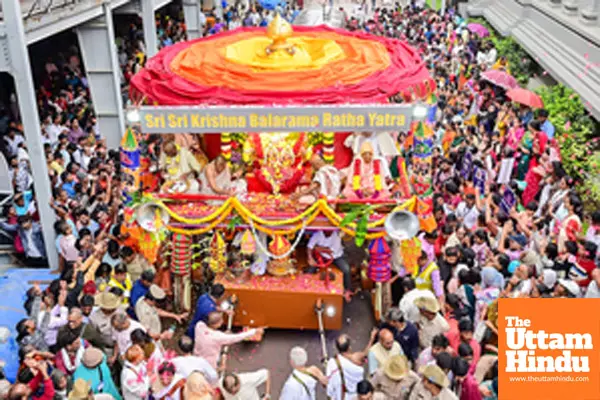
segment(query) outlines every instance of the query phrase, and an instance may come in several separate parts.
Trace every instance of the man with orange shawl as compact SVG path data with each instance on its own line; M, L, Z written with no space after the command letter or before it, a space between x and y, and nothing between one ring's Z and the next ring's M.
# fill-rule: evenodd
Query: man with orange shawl
M361 144L359 156L355 157L351 164L344 172L346 179L346 183L343 192L344 197L349 200L366 199L385 199L390 197L390 193L387 186L387 180L391 179L388 165L385 159L380 157L374 157L374 150L370 141L366 141Z

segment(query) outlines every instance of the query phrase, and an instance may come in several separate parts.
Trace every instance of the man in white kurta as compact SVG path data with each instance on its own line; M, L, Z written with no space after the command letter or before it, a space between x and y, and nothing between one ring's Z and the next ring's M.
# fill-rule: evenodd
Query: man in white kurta
M320 381L325 385L326 379L321 370L315 366L306 366L308 358L307 351L303 348L298 346L291 349L290 354L290 363L293 369L292 373L286 381L282 389L280 396L280 400L316 400L316 384Z
M373 330L369 341L365 349L359 352L352 352L350 348L350 340L348 336L344 334L340 335L336 341L336 347L338 355L328 360L326 368L326 375L328 379L327 390L327 394L331 400L357 400L357 384L364 379L364 370L362 363L374 341L378 330Z
M329 380L327 387L327 395L333 400L356 400L357 398L356 391L358 382L364 379L364 369L339 353L337 356L328 360L326 371L326 374ZM342 375L340 372L340 366L343 372L345 391L344 391L342 383ZM345 398L343 395L345 392Z
M327 164L319 155L314 155L311 160L311 165L314 171L316 171L311 184L304 189L302 189L293 196L299 199L300 204L313 204L320 196L330 200L335 199L340 196L341 188L341 174L336 168Z
M373 153L374 157L382 157L388 160L399 154L395 142L393 134L389 132L361 132L363 133L358 133L348 136L344 143L345 146L351 148L355 156L359 155L363 142L369 142L373 149Z

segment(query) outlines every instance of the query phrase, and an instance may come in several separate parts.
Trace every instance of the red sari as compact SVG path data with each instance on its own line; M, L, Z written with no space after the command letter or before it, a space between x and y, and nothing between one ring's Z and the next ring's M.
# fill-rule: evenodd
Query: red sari
M541 182L544 177L540 172L538 166L541 166L537 157L532 157L529 163L528 171L525 176L525 181L527 185L522 195L522 203L525 207L529 203L534 200L541 187ZM548 140L547 135L543 132L538 132L536 139L538 142L540 155L544 153Z

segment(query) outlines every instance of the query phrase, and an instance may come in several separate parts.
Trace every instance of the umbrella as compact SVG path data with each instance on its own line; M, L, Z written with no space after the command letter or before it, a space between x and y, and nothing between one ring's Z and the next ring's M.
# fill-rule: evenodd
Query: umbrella
M279 6L283 7L287 6L285 0L259 0L259 5L263 8L269 10L274 10Z
M529 90L521 88L516 88L509 90L506 94L508 98L517 103L528 106L532 108L544 108L544 103L540 96Z
M481 37L485 37L489 36L489 32L487 28L480 24L474 23L470 23L467 25L467 29Z
M502 70L489 70L481 74L482 79L487 81L495 85L503 88L507 90L513 89L518 87L518 83L516 79L512 76L506 72Z

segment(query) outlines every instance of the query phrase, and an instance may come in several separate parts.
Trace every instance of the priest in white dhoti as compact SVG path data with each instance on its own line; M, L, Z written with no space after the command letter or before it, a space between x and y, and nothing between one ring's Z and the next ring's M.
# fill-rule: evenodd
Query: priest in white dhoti
M316 400L316 388L318 382L323 385L327 385L327 379L318 367L314 366L307 366L308 355L305 349L301 347L293 347L290 352L290 363L293 369L291 374L286 381L282 389L280 400Z
M329 165L318 155L313 155L310 161L312 167L315 174L310 185L300 190L292 196L295 198L300 200L298 201L303 204L313 204L318 198L323 197L330 200L338 198L341 192L341 172L331 165Z
M164 144L159 160L159 167L165 182L162 187L161 191L169 193L198 193L199 189L199 184L196 178L202 171L202 167L194 155L187 149L180 146L173 141L169 141Z
M364 374L363 361L372 345L377 334L377 329L371 333L371 338L365 349L360 352L352 352L350 348L350 338L344 334L340 335L336 341L336 347L338 351L338 355L328 360L326 368L326 375L328 379L327 390L327 396L333 400L357 400L357 395L356 391L358 382L364 379Z
M220 155L205 167L204 171L200 178L202 184L201 193L207 195L234 196L243 197L247 192L247 182L241 177L243 170L239 170L232 174L230 167L225 159Z
M355 133L347 137L344 143L346 147L351 148L355 157L359 155L362 146L364 142L369 142L373 149L373 155L376 157L382 157L389 161L395 156L399 155L395 142L395 139L392 133L388 132L363 132L359 133Z

